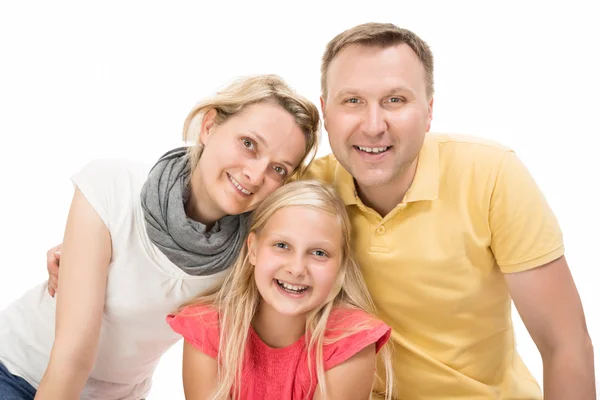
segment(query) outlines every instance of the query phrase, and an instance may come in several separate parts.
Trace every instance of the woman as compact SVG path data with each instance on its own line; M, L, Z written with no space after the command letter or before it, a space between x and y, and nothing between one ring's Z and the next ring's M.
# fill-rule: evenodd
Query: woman
M44 283L32 289L0 314L0 394L25 399L140 399L148 394L154 369L161 355L180 338L164 322L165 315L183 302L222 281L225 268L233 264L246 236L248 215L265 197L283 184L309 161L316 151L319 122L319 113L314 105L294 92L278 76L266 75L237 81L210 99L196 105L184 123L184 138L195 143L191 148L170 150L150 169L127 161L105 160L92 162L72 178L76 188L66 225L61 262L60 292L55 299L48 294Z

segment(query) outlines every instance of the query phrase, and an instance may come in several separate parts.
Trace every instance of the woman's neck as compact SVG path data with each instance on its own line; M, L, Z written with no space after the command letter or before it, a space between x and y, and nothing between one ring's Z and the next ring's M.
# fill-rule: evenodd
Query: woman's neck
M306 318L304 315L290 316L281 314L274 309L262 300L252 321L252 325L254 330L264 343L273 348L282 348L287 347L295 343L305 334Z
M210 231L217 220L221 218L215 210L211 210L212 201L208 196L207 192L204 186L201 174L197 167L192 173L188 184L189 186L189 193L187 201L184 206L186 215L190 218L205 225L206 225L206 231Z

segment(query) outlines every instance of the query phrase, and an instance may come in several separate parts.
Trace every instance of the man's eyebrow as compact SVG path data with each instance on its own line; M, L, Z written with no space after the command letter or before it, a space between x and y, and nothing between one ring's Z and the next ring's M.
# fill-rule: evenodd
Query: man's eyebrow
M346 88L348 89L343 89L339 91L335 94L335 97L342 97L348 95L354 95L358 93L358 90L350 88Z
M345 88L336 93L334 97L339 98L339 97L343 97L347 95L357 95L361 92L359 90L352 88ZM413 93L413 90L408 87L404 86L397 86L385 91L386 95L389 95L400 92L408 92Z
M399 92L408 92L413 93L413 90L405 86L398 86L391 89L386 93L391 94Z

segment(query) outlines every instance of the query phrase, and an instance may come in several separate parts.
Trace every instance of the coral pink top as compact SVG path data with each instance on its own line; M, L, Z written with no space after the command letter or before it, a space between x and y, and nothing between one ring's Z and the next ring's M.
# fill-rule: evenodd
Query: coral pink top
M308 365L308 353L304 336L290 346L283 348L273 348L264 343L251 327L246 346L242 376L241 400L268 399L295 400L312 399L318 384L314 364L312 383ZM371 344L375 343L377 352L390 338L391 328L382 322L364 312L351 309L339 308L332 311L327 324L326 338L334 338L341 335L348 329L353 329L364 323L364 329L329 344L324 344L323 351L324 370L326 371L344 362ZM173 330L181 334L187 342L211 357L217 359L220 338L219 317L217 311L207 306L189 306L176 315L168 315L167 320ZM314 353L311 357L314 363Z

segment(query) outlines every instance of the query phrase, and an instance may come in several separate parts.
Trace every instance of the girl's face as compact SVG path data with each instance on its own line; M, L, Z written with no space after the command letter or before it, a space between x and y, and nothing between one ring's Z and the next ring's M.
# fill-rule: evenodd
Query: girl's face
M258 103L246 107L220 125L214 124L215 111L209 112L204 119L201 129L200 139L204 147L192 185L196 186L204 219L214 221L226 215L234 215L253 210L269 194L281 186L297 167L304 156L306 143L305 136L292 115L279 105L268 103Z
M262 298L260 307L269 307L286 316L302 316L323 304L330 293L338 275L342 256L342 231L340 221L334 216L312 207L298 206L289 206L281 209L274 213L259 234L253 232L248 236L249 260L255 269L254 273L255 281Z

